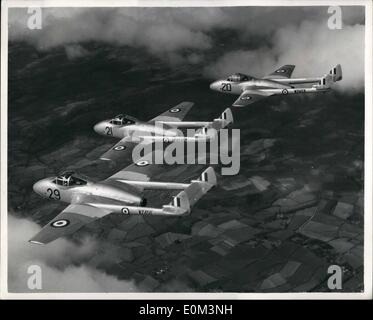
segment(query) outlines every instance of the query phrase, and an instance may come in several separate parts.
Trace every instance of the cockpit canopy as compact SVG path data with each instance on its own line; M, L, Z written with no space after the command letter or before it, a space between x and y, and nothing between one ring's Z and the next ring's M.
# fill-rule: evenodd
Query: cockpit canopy
M248 81L253 79L253 77L240 73L236 73L231 75L227 78L227 81L234 82L239 82Z
M110 123L116 125L121 125L121 126L133 124L136 122L136 119L130 116L122 114L120 114L114 117L114 118L110 120Z
M63 186L77 186L86 185L87 183L88 182L84 179L80 177L78 177L76 173L72 171L66 171L57 176L53 181L55 184Z

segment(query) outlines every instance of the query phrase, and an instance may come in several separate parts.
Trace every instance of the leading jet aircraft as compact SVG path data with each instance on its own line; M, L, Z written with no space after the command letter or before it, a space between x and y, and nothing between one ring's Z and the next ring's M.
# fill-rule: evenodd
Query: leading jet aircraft
M342 80L342 70L340 65L338 64L326 74L321 77L307 78L290 78L295 66L293 65L284 65L267 76L263 78L257 78L240 73L236 73L230 76L225 80L218 80L210 84L210 89L224 93L240 95L238 99L233 104L234 107L244 107L254 103L264 98L274 95L283 95L305 93L310 93L325 92L329 90L334 82ZM292 85L306 84L313 84L312 87L295 87Z
M112 147L99 158L102 160L107 160L117 162L129 155L135 146L139 143L145 144L152 143L157 140L161 140L167 143L171 142L175 140L196 141L200 139L210 139L214 137L214 133L227 126L233 122L233 116L231 110L228 108L217 118L212 121L182 121L194 104L193 102L183 102L168 110L156 117L148 121L141 121L131 116L120 114L112 119L108 119L97 123L94 127L94 131L101 135L117 138L121 140ZM193 137L187 137L181 136L182 132L178 128L200 128Z
M145 160L140 160L102 181L95 182L74 172L68 171L57 176L43 179L34 184L33 189L36 193L45 198L70 204L29 241L35 244L46 244L56 239L73 233L88 223L112 213L119 213L125 215L149 215L180 216L189 214L193 205L217 183L215 172L211 166L201 173L200 179L193 180L189 183L165 182L150 181L151 177L157 172L157 166L149 163ZM143 190L181 190L173 199L171 203L163 205L162 208L146 207L146 200L143 196Z

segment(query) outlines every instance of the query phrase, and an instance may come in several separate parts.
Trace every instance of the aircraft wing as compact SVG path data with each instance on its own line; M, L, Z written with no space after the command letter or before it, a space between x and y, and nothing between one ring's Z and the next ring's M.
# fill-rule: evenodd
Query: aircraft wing
M273 95L261 91L253 90L245 90L239 97L232 105L235 107L244 107L248 105L252 104L258 101L271 95Z
M143 182L149 181L152 177L164 171L166 167L169 170L177 165L162 165L154 164L144 158L143 158L138 161L129 165L123 169L117 172L113 175L106 179L107 181L114 180L124 180L145 181Z
M117 163L130 160L132 161L132 152L135 146L139 143L140 143L140 139L138 142L134 141L129 137L125 137L103 154L100 157L101 160L108 161L112 161ZM146 142L142 140L141 144L146 144Z
M285 65L277 69L273 72L267 76L262 79L277 79L290 78L292 74L294 69L295 69L295 65Z
M195 104L192 102L183 102L154 118L149 121L149 123L153 123L157 121L182 121L187 114L193 106Z
M29 242L37 244L46 244L57 239L57 238L71 234L75 232L82 227L87 224L98 218L102 217L110 213L110 211L103 209L98 208L83 204L72 204L67 207L58 215L55 218L42 228L42 230L31 239L30 238Z
M125 159L126 157L131 155L133 149L136 145L137 144L133 142L127 137L126 137L122 139L107 151L103 154L100 157L101 160L112 161L116 162L116 161Z

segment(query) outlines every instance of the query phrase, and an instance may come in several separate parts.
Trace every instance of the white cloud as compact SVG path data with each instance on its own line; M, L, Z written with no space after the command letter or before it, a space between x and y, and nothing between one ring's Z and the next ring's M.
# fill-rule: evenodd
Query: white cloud
M73 58L82 54L73 45L91 41L100 41L112 44L146 48L149 52L163 58L171 64L185 63L206 65L204 74L210 77L225 76L236 71L240 71L259 76L263 75L282 64L297 64L294 76L316 76L324 74L338 62L343 66L344 80L337 85L341 90L355 92L362 89L364 74L363 56L364 46L364 7L342 7L343 28L339 30L328 30L327 25L328 15L327 7L262 7L202 8L49 8L42 10L43 19L42 30L28 30L27 25L27 9L11 9L9 19L10 28L9 33L10 39L26 41L43 51L58 46L65 46L68 57ZM227 52L215 62L210 62L208 53L213 51L221 40L220 33L228 30L233 31L237 41L230 41L238 44L240 48L251 48Z
M18 219L9 214L8 219L8 288L10 292L36 292L28 289L27 282L29 275L27 272L29 265L37 265L41 267L42 273L42 288L41 292L129 292L138 290L133 281L128 281L120 280L115 277L93 268L86 262L95 254L96 246L95 242L90 239L86 239L81 245L77 245L64 239L59 239L47 245L41 246L29 243L28 240L41 229L38 225L26 219Z
M228 52L214 63L205 68L205 75L211 78L217 78L224 77L235 72L241 72L260 77L272 72L276 68L285 64L293 64L297 65L292 77L317 76L325 74L338 63L342 65L343 80L336 85L339 90L352 93L363 90L364 86L364 25L345 26L340 30L329 30L326 26L315 22L305 21L299 27L291 25L278 30L271 39L272 46L251 50L240 50Z
M80 45L76 44L71 44L73 45L66 45L65 47L65 51L67 56L69 60L72 60L86 56L90 53Z
M56 46L87 41L102 41L117 44L144 47L154 53L167 52L185 48L191 48L204 50L211 47L210 38L204 33L177 22L172 15L158 10L160 14L154 15L154 9L81 9L77 8L65 9L54 8L42 10L42 30L28 30L26 21L28 17L26 9L12 9L9 17L10 31L10 40L23 40L33 44L38 48L45 50Z

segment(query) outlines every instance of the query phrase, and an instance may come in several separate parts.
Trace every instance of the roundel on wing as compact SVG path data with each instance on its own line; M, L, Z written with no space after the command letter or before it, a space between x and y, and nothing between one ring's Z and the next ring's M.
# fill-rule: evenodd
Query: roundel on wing
M175 108L168 110L172 113L177 113L181 111L179 108Z
M70 221L66 219L59 219L61 220L57 220L51 223L50 225L55 228L58 228L67 227L65 226L69 225Z
M149 165L149 162L145 160L141 160L143 161L139 161L135 164L138 166L145 166Z
M126 149L126 147L124 146L119 145L119 146L114 147L113 149L117 151L121 151Z

